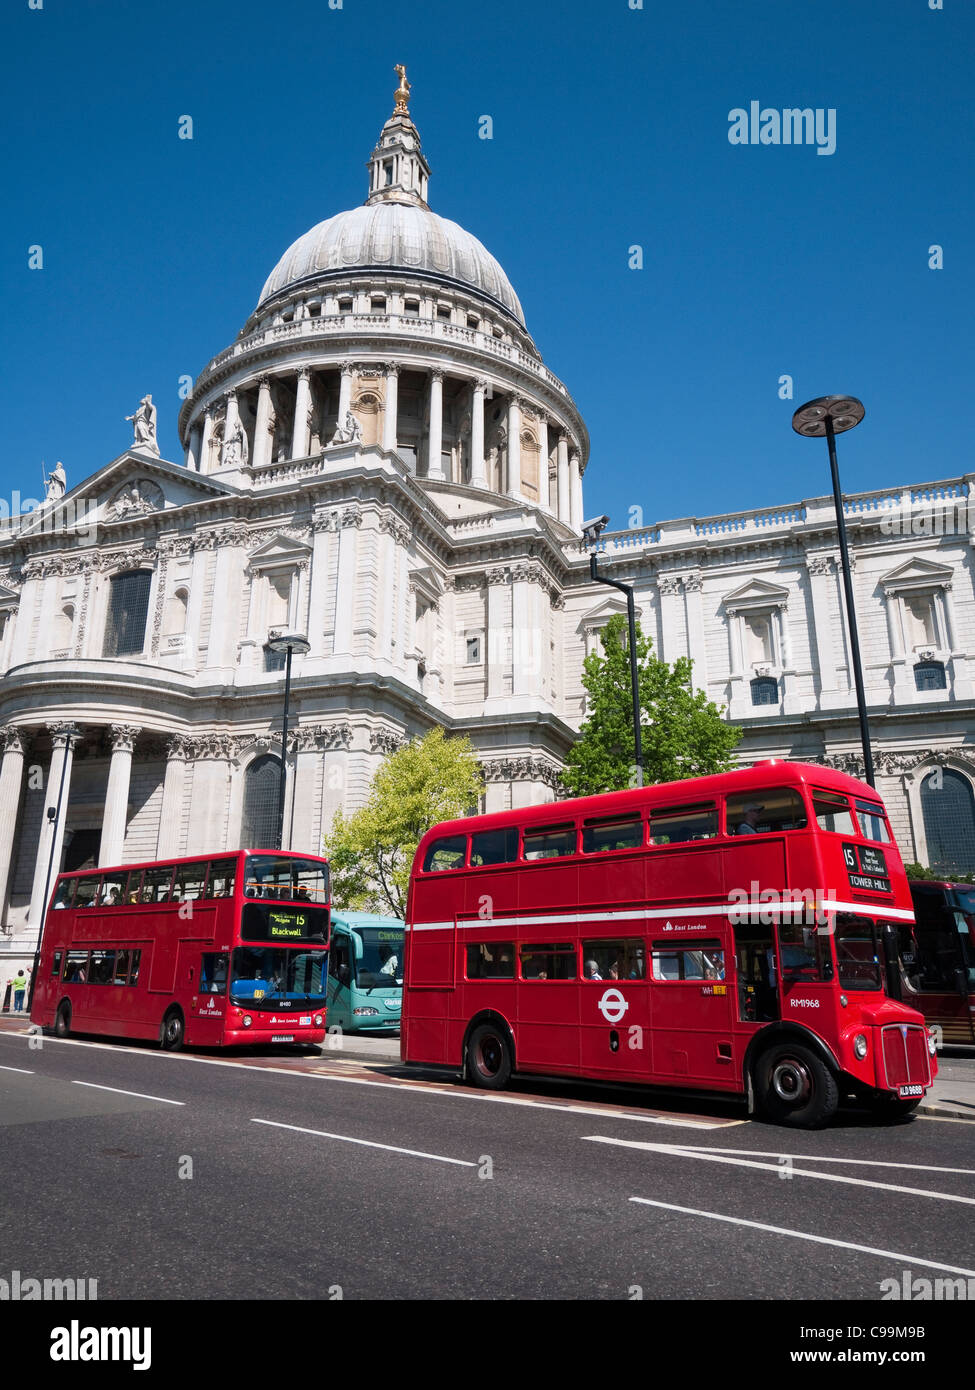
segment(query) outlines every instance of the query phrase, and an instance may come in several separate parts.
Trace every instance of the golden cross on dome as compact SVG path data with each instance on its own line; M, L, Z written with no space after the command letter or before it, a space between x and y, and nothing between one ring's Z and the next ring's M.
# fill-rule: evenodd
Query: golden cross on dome
M406 69L404 65L395 65L394 70L399 76L400 82L395 94L395 106L393 115L409 116L408 104L411 86L406 76Z

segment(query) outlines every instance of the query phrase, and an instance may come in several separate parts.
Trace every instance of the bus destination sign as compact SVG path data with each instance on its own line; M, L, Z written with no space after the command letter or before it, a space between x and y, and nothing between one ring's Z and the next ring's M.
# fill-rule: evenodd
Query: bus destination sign
M854 889L888 893L892 891L883 850L875 847L844 843L843 852L850 885Z
M269 926L269 935L270 939L287 940L299 940L304 937L308 919L307 914L299 910L291 909L271 909L268 914Z

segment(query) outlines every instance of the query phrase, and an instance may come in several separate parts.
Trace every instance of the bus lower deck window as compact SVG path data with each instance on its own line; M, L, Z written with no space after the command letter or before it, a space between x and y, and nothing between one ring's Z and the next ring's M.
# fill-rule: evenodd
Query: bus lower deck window
M576 976L576 953L573 943L547 944L537 945L522 945L520 949L521 979L526 980L574 980Z
M466 948L466 975L468 979L504 978L514 979L514 944L510 942L504 943L493 942L489 943L468 944Z

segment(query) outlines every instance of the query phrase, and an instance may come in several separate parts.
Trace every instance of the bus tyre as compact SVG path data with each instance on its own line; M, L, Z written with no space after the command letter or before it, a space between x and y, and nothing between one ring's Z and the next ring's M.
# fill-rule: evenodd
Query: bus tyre
M163 1050L176 1051L180 1050L183 1044L184 1034L184 1021L182 1013L177 1009L172 1009L164 1017L160 1031L160 1045Z
M819 1128L830 1121L838 1109L839 1091L835 1076L819 1057L810 1049L801 1044L789 1041L772 1045L759 1056L754 1068L755 1092L760 1109L772 1122L798 1128Z
M468 1041L466 1064L467 1079L475 1086L482 1089L497 1090L504 1088L509 1081L513 1067L511 1048L503 1029L492 1023L482 1023L473 1030Z
M70 1030L70 1023L71 1013L70 1004L65 1002L60 1005L57 1012L54 1028L55 1036L59 1038L65 1038L69 1036Z
M903 1099L886 1092L878 1092L868 1097L866 1103L874 1118L881 1124L894 1124L906 1120L919 1106L923 1097L916 1097Z

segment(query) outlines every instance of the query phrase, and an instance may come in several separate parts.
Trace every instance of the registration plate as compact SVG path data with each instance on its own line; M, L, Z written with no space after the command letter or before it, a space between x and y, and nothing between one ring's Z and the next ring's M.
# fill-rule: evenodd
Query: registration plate
M271 1039L272 1043L289 1043L295 1041L294 1035L272 1035Z
M899 1088L899 1093L900 1097L910 1097L923 1095L923 1086L919 1085L906 1085Z

